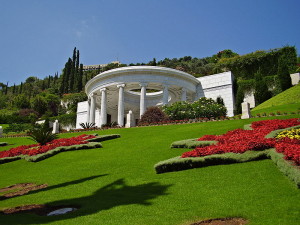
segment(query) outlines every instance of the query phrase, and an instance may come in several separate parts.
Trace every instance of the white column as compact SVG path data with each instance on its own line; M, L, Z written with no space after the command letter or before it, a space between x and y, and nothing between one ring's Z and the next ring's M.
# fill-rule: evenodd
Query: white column
M107 113L106 111L107 103L106 88L104 88L100 90L101 94L101 103L100 118L100 126L101 126L107 123Z
M181 95L181 101L186 101L187 99L187 94L186 96L187 92L185 88L182 88L181 92L182 90Z
M87 103L87 114L86 119L87 117L86 122L87 123L91 122L90 121L90 98L88 98Z
M140 119L141 117L144 113L146 110L146 91L147 83L140 83L141 88L140 99Z
M163 88L163 105L167 105L168 103L169 93L168 89L169 85L165 84Z
M121 84L116 86L119 88L118 108L118 125L123 127L124 125L124 90L125 84Z
M91 95L90 113L89 120L90 123L95 123L95 109L96 111L95 104L95 96L96 96L93 92Z

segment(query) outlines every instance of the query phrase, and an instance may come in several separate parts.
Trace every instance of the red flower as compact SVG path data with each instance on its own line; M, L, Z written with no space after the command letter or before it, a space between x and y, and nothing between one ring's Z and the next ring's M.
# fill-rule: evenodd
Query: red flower
M277 151L283 153L286 159L294 161L297 165L300 165L300 140L293 139L293 140L287 138L285 139L278 140L271 138L266 139L265 136L269 133L274 130L281 129L297 125L300 125L300 121L297 119L280 120L269 120L253 122L251 126L253 130L247 130L237 129L229 131L225 134L221 135L206 135L198 139L200 141L211 140L215 140L219 142L216 145L212 145L203 147L197 147L193 150L182 154L181 158L192 157L198 157L210 155L215 154L222 154L228 152L239 153L243 153L250 150L258 151L276 147Z

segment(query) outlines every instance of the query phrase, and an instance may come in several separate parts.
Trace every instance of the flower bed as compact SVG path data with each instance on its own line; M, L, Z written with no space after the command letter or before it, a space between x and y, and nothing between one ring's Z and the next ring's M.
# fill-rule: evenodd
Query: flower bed
M230 152L237 153L243 153L249 150L259 151L262 150L275 147L277 151L282 153L285 155L285 159L292 160L298 165L300 165L300 141L287 139L265 138L266 135L272 131L298 125L300 125L300 121L297 119L280 120L269 120L253 122L251 126L253 130L246 130L238 129L230 131L225 134L221 135L206 135L198 139L198 141L210 141L214 140L219 142L217 144L208 146L200 146L191 151L183 153L181 157L183 158L192 157L198 157L216 154L221 154Z
M45 153L58 147L67 146L78 145L83 144L87 144L89 139L95 138L97 136L91 135L86 135L84 134L79 136L70 138L63 138L54 140L50 142L45 145L36 144L19 146L15 148L11 148L10 150L0 152L0 158L13 157L24 155L32 156L40 154Z

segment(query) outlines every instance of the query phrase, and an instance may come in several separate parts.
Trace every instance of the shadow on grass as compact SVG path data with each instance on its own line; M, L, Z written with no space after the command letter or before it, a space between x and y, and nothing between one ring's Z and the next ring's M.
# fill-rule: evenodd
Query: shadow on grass
M17 214L11 215L0 215L0 221L7 222L4 224L9 224L13 225L18 224L43 224L62 220L66 220L89 215L99 213L97 212L108 210L118 206L136 204L143 205L147 206L152 204L150 200L154 199L160 196L167 195L167 189L172 185L162 185L157 182L143 184L132 186L127 185L124 179L119 179L105 186L100 188L91 195L77 198L61 200L47 203L47 205L55 206L62 205L77 205L81 207L78 210L64 215L56 216L33 216Z
M55 185L49 186L45 188L40 189L31 191L23 195L28 195L37 193L51 190L59 188L62 188L67 186L74 185L81 183L101 177L106 176L109 174L104 174L102 175L97 175L72 181L59 184ZM9 199L21 196L19 194L18 196L14 196L7 198L3 197L5 196L0 196L0 200L1 200Z

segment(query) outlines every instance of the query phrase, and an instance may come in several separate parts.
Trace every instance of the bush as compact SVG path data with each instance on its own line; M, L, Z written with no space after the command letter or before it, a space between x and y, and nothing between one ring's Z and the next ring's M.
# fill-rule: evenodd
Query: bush
M33 127L29 124L20 124L12 123L14 124L9 124L9 126L5 128L4 128L3 132L6 133L13 132L17 133L24 132L31 129Z
M203 97L192 103L184 102L176 102L170 105L167 105L163 107L163 111L168 115L171 120L197 119L198 118L210 118L225 117L227 112L226 106L218 104L212 99Z
M148 108L147 109L144 114L143 114L141 118L140 123L153 123L160 122L168 120L168 117L159 107L153 106Z
M49 121L47 120L41 125L36 125L33 129L29 130L28 134L31 138L34 141L42 145L44 145L49 142L53 140L58 138L58 135L52 133L52 128L49 128Z

